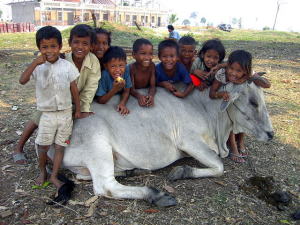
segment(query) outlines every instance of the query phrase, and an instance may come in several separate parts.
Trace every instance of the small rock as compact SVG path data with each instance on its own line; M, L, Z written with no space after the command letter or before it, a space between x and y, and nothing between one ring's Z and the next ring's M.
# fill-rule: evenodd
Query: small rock
M18 130L16 132L19 137L22 133L22 131Z
M1 91L2 96L3 95L6 94L6 91Z
M11 210L5 210L7 211L0 212L1 219L2 218L4 218L12 215L12 214Z
M100 212L99 215L102 216L107 216L109 214L106 212Z
M17 111L18 110L18 106L14 106L16 105L12 106L11 110L13 111Z

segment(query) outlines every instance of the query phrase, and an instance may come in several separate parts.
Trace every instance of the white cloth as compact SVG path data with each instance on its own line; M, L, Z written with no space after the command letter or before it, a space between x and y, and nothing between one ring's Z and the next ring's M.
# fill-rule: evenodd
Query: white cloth
M37 106L37 110L42 111L52 111L63 110L67 109L72 108L72 100L70 88L70 83L75 80L80 74L76 67L73 64L66 60L59 58L54 64L47 62L43 64L37 66L33 72L32 76L36 83L36 92Z

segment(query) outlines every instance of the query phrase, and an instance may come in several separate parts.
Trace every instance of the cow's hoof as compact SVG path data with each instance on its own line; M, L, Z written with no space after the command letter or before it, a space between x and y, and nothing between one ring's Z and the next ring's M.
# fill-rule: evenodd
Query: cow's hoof
M149 196L147 200L152 204L154 204L159 207L166 207L175 206L177 203L176 199L167 193L157 190L156 188L150 187L150 191Z
M191 178L192 176L192 167L188 166L180 166L176 167L172 170L168 176L168 180L173 181L180 179L182 179Z

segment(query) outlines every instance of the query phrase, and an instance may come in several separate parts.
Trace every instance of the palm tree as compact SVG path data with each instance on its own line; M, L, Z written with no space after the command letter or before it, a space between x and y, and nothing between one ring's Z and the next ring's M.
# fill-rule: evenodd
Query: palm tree
M172 24L179 20L179 19L176 14L171 14L169 18L169 24Z

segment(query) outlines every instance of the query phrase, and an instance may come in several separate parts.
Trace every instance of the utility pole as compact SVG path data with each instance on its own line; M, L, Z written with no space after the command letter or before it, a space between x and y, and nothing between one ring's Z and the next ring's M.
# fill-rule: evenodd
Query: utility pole
M281 4L285 4L287 2L282 2L279 0L277 2L277 9L275 18L273 26L273 30L274 32L277 20L278 13L280 8Z

